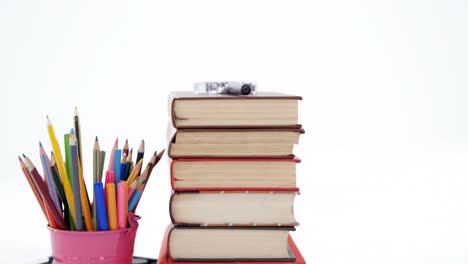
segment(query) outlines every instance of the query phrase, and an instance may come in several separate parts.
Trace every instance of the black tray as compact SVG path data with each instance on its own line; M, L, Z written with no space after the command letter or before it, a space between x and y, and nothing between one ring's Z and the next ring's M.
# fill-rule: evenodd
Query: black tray
M155 264L157 263L157 259L153 259L141 257L134 256L133 259L133 264ZM42 262L38 264L53 264L53 258L51 257L48 258L50 259L46 262Z

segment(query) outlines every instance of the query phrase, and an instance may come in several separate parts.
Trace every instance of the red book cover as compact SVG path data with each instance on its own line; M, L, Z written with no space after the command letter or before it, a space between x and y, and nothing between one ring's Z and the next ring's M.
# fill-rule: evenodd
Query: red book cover
M169 233L171 229L171 225L169 225L166 231L161 244L160 253L158 260L158 264L175 264L179 263L188 264L206 264L207 262L177 262L171 259L168 253L168 239ZM247 262L250 264L302 264L306 264L304 259L298 248L294 242L291 236L289 234L288 240L289 246L296 260L288 262ZM226 262L209 262L211 264L226 264Z
M247 187L238 187L222 188L224 187L216 188L211 187L209 188L177 188L174 186L174 182L179 180L174 176L174 164L178 162L218 162L222 161L224 162L228 161L257 162L292 162L299 163L302 161L297 157L292 158L188 158L172 159L170 166L170 180L172 189L176 191L258 191L262 192L281 191L298 192L299 188L296 187L292 188L275 188Z

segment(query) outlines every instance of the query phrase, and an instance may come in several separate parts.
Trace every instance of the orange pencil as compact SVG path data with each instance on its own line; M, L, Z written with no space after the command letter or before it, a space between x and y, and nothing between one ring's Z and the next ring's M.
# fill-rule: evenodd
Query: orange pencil
M118 228L117 215L117 210L115 184L113 183L107 183L106 186L106 200L107 204L108 220L109 229L112 230L117 230Z

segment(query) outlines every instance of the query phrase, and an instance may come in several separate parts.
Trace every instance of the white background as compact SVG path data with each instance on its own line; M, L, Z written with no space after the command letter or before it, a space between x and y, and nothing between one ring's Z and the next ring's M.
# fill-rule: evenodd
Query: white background
M296 215L301 224L293 235L308 263L468 263L468 80L468 5L466 1L348 1L344 0L312 1L6 1L0 1L0 115L2 207L0 246L0 263L34 263L51 253L45 221L18 164L17 155L24 153L30 156L39 168L38 145L39 139L50 150L46 127L46 113L50 116L60 137L71 129L74 106L78 106L82 121L87 181L91 182L91 150L94 137L99 135L101 148L109 151L116 136L123 142L127 137L135 149L143 137L149 153L166 147L167 95L172 90L192 90L192 82L208 80L252 80L258 82L259 89L302 95L300 119L306 130L296 151L303 161L298 167L299 185L302 191L296 202ZM168 222L169 176L165 159L155 170L138 209L141 218L135 250L136 255L157 258L163 232Z

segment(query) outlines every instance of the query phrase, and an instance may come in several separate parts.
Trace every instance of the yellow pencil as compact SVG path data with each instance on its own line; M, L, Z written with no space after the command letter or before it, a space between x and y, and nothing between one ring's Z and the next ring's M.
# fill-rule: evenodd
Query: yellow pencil
M128 178L126 182L127 182L128 185L132 185L131 184L135 179L140 171L140 169L142 165L143 159L140 159L140 160L137 164L133 169Z
M47 128L53 151L55 154L56 161L59 172L60 177L64 188L65 194L70 210L73 219L75 219L75 215L74 202L73 194L64 161L63 160L60 148L51 122L47 115L47 121L48 123Z
M107 183L106 186L107 207L108 219L109 229L112 230L118 230L116 199L115 184L113 183Z
M84 180L82 168L80 164L81 164L78 157L78 166L79 176L80 190L81 188L80 194L82 209L83 214L86 228L86 231L94 231L94 228L92 220L91 213L89 205L89 201L87 191Z

